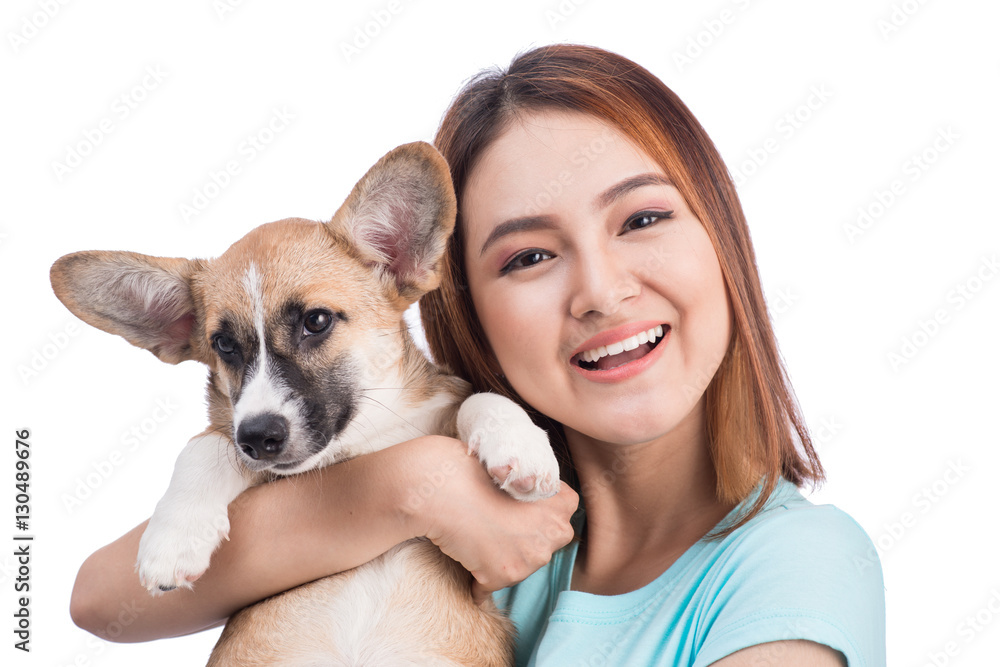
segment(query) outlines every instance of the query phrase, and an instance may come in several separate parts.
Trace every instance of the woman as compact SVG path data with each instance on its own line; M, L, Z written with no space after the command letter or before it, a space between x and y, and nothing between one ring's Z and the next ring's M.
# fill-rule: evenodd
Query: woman
M442 287L422 300L422 314L433 354L481 390L497 391L522 402L547 429L564 463L564 478L580 491L583 509L573 520L581 540L560 551L577 497L566 487L550 501L522 505L502 497L457 441L427 437L322 471L324 505L316 512L310 490L289 480L250 490L231 507L231 542L220 549L195 592L181 591L153 600L119 639L140 640L189 632L217 624L238 607L297 584L362 563L407 537L427 535L474 574L479 597L493 591L519 627L518 664L884 665L884 606L880 568L870 563L871 543L857 525L836 508L811 506L794 487L823 478L776 351L748 233L733 185L710 139L683 104L656 77L622 57L591 47L555 45L520 55L507 71L483 75L463 89L445 116L436 143L449 162L459 199L459 218ZM146 599L131 570L142 526L96 553L82 566L73 599L74 620L99 635L124 600ZM406 491L443 462L452 459L460 473L416 513L405 508ZM101 590L93 578L114 571L110 586ZM277 553L277 544L295 544L295 554Z

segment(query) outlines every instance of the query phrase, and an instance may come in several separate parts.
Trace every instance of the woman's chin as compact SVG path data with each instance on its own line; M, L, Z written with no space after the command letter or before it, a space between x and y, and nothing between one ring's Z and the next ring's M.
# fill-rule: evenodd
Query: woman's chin
M636 423L628 422L626 416L619 419L612 418L601 424L594 423L578 424L578 428L563 424L569 438L571 433L595 441L612 445L628 446L653 442L675 430L678 422L656 424L648 423Z
M704 431L704 396L692 405L676 396L655 396L642 401L625 400L613 405L605 402L593 406L579 405L570 413L565 414L565 421L560 420L568 435L573 432L592 440L615 445L634 445L653 442L671 434L699 437Z

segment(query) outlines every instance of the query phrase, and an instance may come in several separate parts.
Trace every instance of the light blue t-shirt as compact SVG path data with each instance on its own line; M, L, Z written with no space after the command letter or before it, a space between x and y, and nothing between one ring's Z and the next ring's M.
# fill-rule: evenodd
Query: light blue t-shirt
M832 647L847 656L849 667L881 667L885 665L885 605L882 572L873 544L862 528L847 514L831 505L812 505L792 484L781 478L764 511L721 540L697 542L655 580L640 589L619 595L605 596L569 590L578 541L555 553L550 563L519 584L494 594L499 608L508 610L518 630L517 661L518 667L677 666L705 667L747 646L782 640L805 639ZM719 525L732 521L739 506ZM778 653L772 664L783 664Z

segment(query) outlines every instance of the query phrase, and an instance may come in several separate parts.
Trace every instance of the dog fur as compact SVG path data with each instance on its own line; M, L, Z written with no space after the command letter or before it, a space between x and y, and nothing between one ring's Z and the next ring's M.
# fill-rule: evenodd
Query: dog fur
M63 256L51 267L54 293L81 319L147 349L169 364L191 359L207 364L210 428L189 442L178 458L168 490L158 504L141 539L136 565L141 581L153 595L191 585L208 567L212 552L229 533L228 505L239 493L254 484L332 464L428 433L461 437L511 496L527 501L552 495L558 489L558 466L545 436L515 404L497 395L471 393L466 383L428 362L412 341L402 317L405 308L438 284L440 260L455 220L455 200L447 164L430 145L419 142L395 148L367 171L329 223L290 218L257 227L215 260L161 258L127 252L91 251ZM509 621L492 608L479 608L470 599L468 573L426 540L410 540L360 568L302 586L249 607L230 618L209 665L507 665L512 659L512 633Z

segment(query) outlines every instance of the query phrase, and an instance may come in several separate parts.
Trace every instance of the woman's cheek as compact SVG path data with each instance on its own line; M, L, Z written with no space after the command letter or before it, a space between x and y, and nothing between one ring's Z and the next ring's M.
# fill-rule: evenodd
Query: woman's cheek
M547 281L540 280L501 285L485 294L487 317L483 318L483 324L494 352L509 378L524 373L534 374L543 371L539 366L540 360L554 355L559 343L554 338L562 328L556 321L559 310L558 301Z

